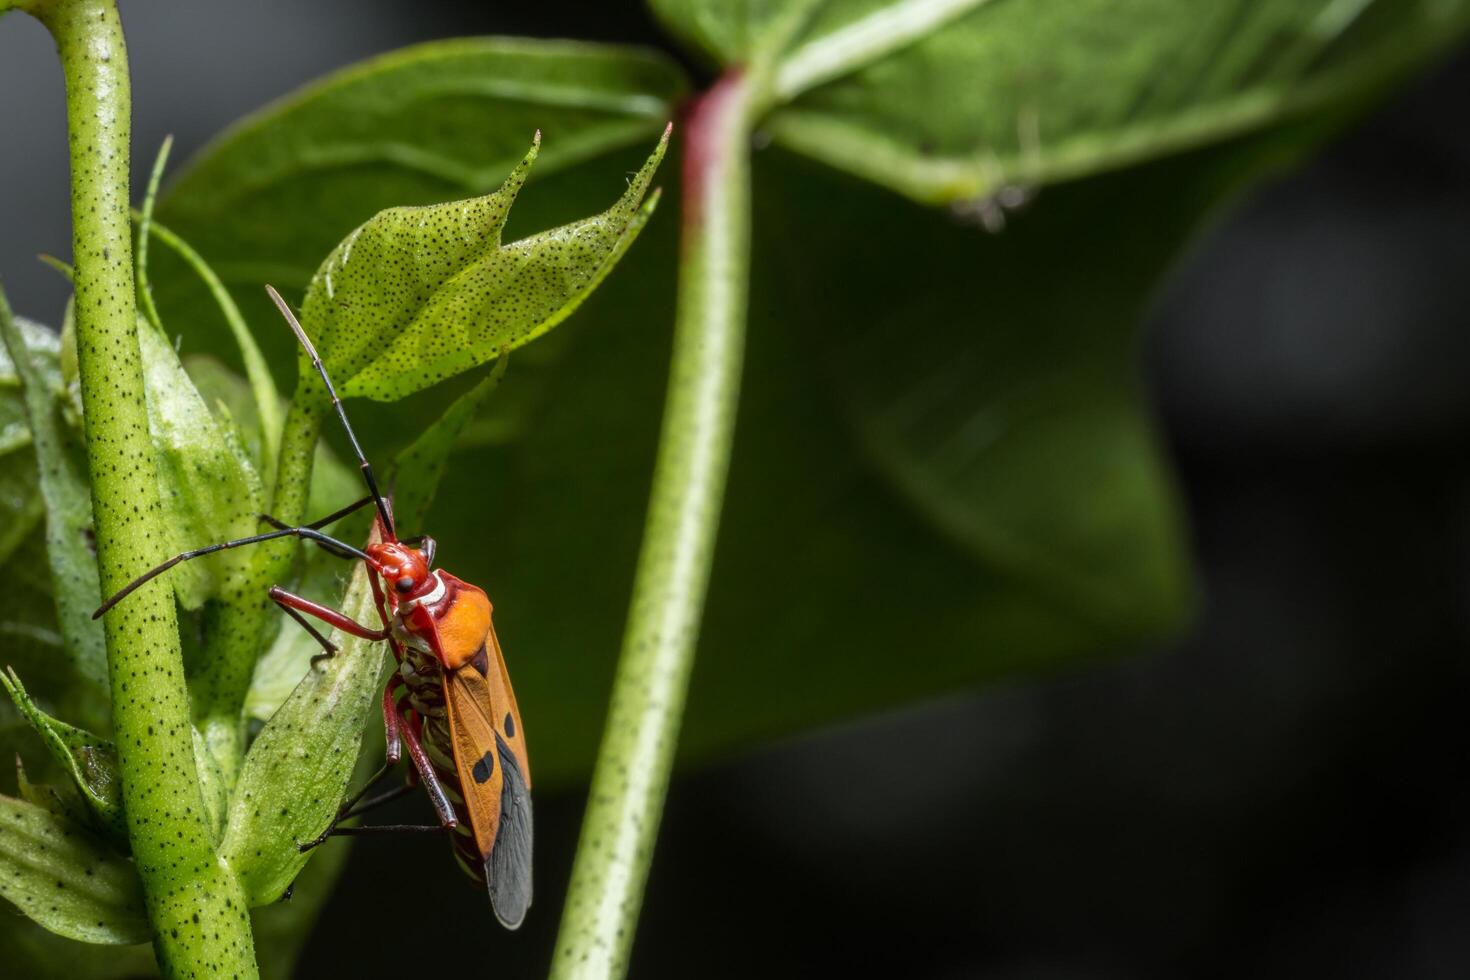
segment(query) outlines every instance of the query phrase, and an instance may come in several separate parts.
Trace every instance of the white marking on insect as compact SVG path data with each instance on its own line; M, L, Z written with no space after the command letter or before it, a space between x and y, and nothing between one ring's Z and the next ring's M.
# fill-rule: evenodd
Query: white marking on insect
M435 581L435 587L428 593L423 596L405 601L401 607L405 612L425 605L432 605L442 600L446 592L446 587L437 570L431 573Z

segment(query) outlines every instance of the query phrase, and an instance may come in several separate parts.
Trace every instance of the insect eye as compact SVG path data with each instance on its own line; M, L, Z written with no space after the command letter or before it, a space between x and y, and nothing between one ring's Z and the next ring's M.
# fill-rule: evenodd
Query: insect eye
M395 581L395 587L398 592L403 593L407 593L413 588L414 582L413 577L405 576Z

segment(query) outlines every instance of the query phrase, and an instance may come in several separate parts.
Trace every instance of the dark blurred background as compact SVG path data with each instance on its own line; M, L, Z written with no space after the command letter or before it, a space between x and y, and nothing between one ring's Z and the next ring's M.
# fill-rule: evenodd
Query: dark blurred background
M1043 679L1017 681L789 742L674 781L632 967L633 977L870 975L947 978L1294 977L1298 976L1446 978L1470 975L1470 681L1466 655L1470 618L1470 148L1470 51L1400 93L1299 172L1249 194L1211 227L1177 269L1152 312L1145 362L1188 509L1203 591L1198 621L1176 644ZM336 66L413 41L460 34L497 33L659 42L638 4L476 5L358 1L123 3L135 75L135 155L142 161L172 132L178 161L237 116ZM502 935L435 839L360 843L298 975L390 976L417 970L512 977L544 974L584 799L578 792L538 796L538 913L519 935ZM45 35L31 20L7 17L0 41L0 274L19 313L57 323L67 290L32 254L70 252L61 79ZM410 799L396 815L414 820L424 804Z

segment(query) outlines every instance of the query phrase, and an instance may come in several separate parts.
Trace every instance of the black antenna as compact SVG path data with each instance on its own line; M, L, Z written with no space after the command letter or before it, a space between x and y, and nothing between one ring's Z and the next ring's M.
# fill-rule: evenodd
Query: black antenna
M349 422L339 397L319 355L298 321L284 300L271 285L266 285L265 289L305 349L325 384L339 418L360 464L360 469L384 527L386 540L397 541L391 514L378 488L371 466L364 454Z
M285 537L292 536L315 541L321 544L331 553L345 558L360 559L371 564L371 558L359 549L330 536L311 526L283 527L276 530L212 545L182 553L171 558L140 576L107 599L92 615L92 619L98 619L119 602L141 586L179 563L225 550Z

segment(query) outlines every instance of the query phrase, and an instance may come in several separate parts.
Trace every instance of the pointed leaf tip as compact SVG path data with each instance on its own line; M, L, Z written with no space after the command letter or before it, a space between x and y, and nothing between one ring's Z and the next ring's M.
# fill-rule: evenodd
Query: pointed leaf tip
M530 342L566 318L612 268L641 228L640 206L669 141L667 128L654 151L608 211L507 245L500 242L503 226L541 146L538 131L523 159L493 194L439 205L384 210L349 235L318 269L301 309L301 321L314 340L340 394L392 402Z

